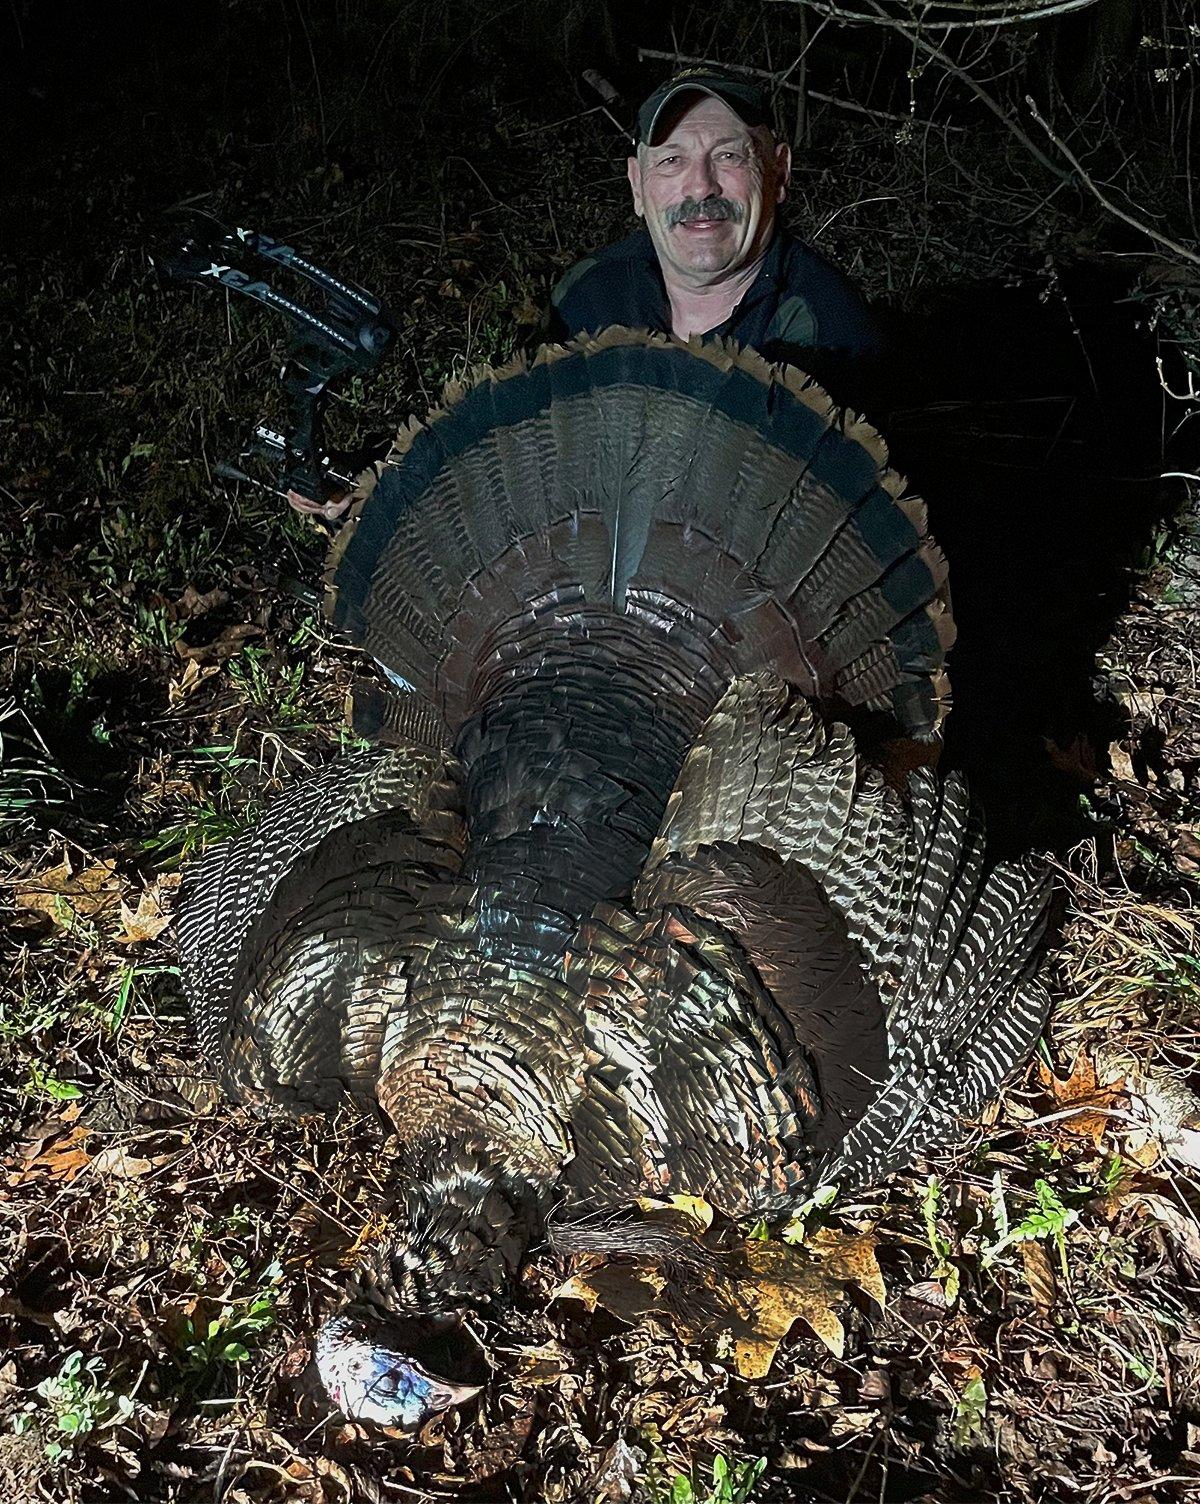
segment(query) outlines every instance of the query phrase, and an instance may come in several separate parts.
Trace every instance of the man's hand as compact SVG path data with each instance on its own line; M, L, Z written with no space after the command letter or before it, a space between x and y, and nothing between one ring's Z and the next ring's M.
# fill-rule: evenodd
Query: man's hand
M288 490L287 499L292 508L303 515L313 515L320 516L329 521L338 520L350 506L352 499L352 493L348 491L335 494L322 502L313 500L294 490Z

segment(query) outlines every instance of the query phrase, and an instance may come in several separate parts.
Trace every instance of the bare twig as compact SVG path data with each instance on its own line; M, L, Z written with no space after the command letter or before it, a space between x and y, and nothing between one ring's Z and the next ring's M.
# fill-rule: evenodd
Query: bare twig
M1079 160L1041 115L1033 98L1027 95L1026 100L1035 121L1040 125L1056 148L1070 164L1078 180L1109 213L1190 264L1200 266L1200 254L1165 235L1121 208L1110 199L1083 167Z
M790 67L783 75L777 76L769 71L739 64L719 63L709 58L656 49L638 47L639 60L648 59L673 62L682 66L703 66L716 67L767 81L777 88L800 93L801 86L790 82L786 75L792 71ZM929 125L938 130L960 132L965 128L916 119L913 116L871 108L815 90L806 89L807 98L846 111L884 122L908 125Z
M970 90L985 108L997 118L1014 137L1022 143L1045 169L1061 180L1068 175L1045 155L1023 128L971 75L943 50L916 31L900 22L888 19L896 31L910 41L915 48L939 62L944 69L957 78ZM882 17L888 16L879 0L867 0L873 10Z
M972 12L969 16L954 20L931 20L923 15L920 24L922 30L972 30L1000 27L1016 23L1039 21L1051 16L1065 14L1094 6L1099 0L1052 0L1049 4L1028 7L952 5L946 8ZM903 30L903 19L886 14L872 15L844 9L833 3L825 3L821 0L775 0L775 3L798 4L831 20L853 25L860 24L891 27L898 30ZM931 0L930 9L934 4L943 9L942 0Z

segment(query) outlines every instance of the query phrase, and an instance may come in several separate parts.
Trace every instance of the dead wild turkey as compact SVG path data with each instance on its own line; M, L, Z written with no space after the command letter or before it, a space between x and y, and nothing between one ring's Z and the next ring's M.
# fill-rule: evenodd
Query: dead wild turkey
M830 713L931 741L945 707L944 654L952 639L943 560L872 430L838 413L819 390L748 355L616 330L482 380L401 436L381 477L336 546L328 583L333 620L411 690L359 706L388 749L346 758L280 800L255 828L209 852L188 876L179 927L185 977L205 1051L234 1095L302 1110L333 1107L344 1095L382 1108L405 1148L402 1226L355 1276L346 1311L322 1328L316 1350L325 1385L348 1414L410 1426L462 1394L379 1340L386 1316L443 1315L501 1296L552 1209L653 1191L690 1190L734 1216L778 1214L823 1182L861 1187L951 1137L1033 1045L1047 1002L1034 973L1046 902L1043 876L1025 864L984 869L983 832L959 780L917 771L903 798L857 756L853 736Z

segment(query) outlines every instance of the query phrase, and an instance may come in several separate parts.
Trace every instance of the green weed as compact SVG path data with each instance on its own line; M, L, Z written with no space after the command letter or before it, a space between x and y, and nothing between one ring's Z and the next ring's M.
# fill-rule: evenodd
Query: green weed
M295 725L307 723L310 719L303 703L304 693L305 663L299 662L290 666L281 665L268 648L249 646L228 663L230 678L248 704L269 711L276 724Z
M766 1457L744 1462L732 1462L720 1453L713 1458L710 1476L704 1477L694 1469L686 1474L676 1473L669 1478L663 1460L657 1457L648 1468L645 1482L652 1504L743 1504L751 1498L763 1476L767 1464Z
M986 1387L981 1376L977 1374L970 1378L956 1399L953 1421L953 1443L958 1448L964 1448L981 1435L986 1417L988 1398Z
M45 1443L45 1452L51 1459L58 1460L87 1435L127 1422L135 1412L134 1396L117 1391L105 1377L102 1360L96 1355L86 1359L79 1350L69 1353L57 1373L38 1384L36 1392L43 1404L29 1401L14 1418L14 1429L19 1433L27 1432L38 1424L42 1407L49 1412L46 1420L53 1434Z
M25 1086L26 1093L32 1096L51 1101L70 1101L79 1099L83 1095L82 1090L77 1084L61 1080L40 1067L36 1060L30 1060L29 1065L29 1076Z
M118 1034L129 1012L131 1004L137 994L138 984L142 979L158 975L180 976L179 967L164 965L145 966L127 965L121 968L114 998L111 1006L103 1015L109 1033L114 1036Z
M982 1251L981 1268L988 1268L1005 1249L1019 1242L1046 1239L1052 1240L1058 1253L1063 1274L1067 1276L1065 1230L1080 1218L1078 1209L1066 1206L1057 1191L1044 1179L1038 1178L1033 1185L1037 1205L1018 1223L1011 1225L999 1175L994 1183L992 1201L997 1236Z
M141 851L152 856L160 867L174 866L212 843L236 834L253 822L262 810L259 801L249 797L241 777L242 771L258 767L255 760L241 752L236 741L230 743L196 748L188 760L196 766L202 784L212 785L184 820L142 837L139 843Z
M222 1366L246 1361L262 1336L273 1328L276 1320L277 1287L282 1277L282 1266L274 1261L263 1273L257 1289L245 1300L222 1305L218 1314L210 1317L190 1315L184 1319L175 1342L175 1361L185 1379L197 1384L211 1381Z
M0 1040L17 1041L31 1038L52 1028L69 1015L70 1010L59 1001L52 1002L31 996L27 991L18 992L5 989L0 991Z
M932 1277L941 1281L947 1305L953 1305L959 1295L961 1272L951 1260L952 1246L939 1229L937 1219L941 1204L941 1187L937 1177L930 1174L921 1201L921 1207L927 1240L934 1259Z

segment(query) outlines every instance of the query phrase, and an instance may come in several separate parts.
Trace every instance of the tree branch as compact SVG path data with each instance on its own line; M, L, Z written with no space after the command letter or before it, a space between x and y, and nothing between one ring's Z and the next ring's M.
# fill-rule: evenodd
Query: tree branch
M1200 254L1165 235L1117 206L1094 181L1071 150L1042 117L1033 98L1027 95L1025 99L1034 119L1043 129L1055 147L1070 164L1078 180L1110 214L1151 239L1183 260L1193 265L1200 266Z
M953 20L933 20L922 18L919 23L922 30L982 29L1043 20L1048 17L1077 11L1095 6L1100 0L1052 0L1047 4L1016 8L1010 4L973 6L964 4L951 4L949 0L930 0L931 6L972 12L971 16ZM841 8L832 0L774 0L774 3L799 4L829 19L850 24L885 26L900 30L904 25L903 19L885 13L870 15Z
M902 22L888 16L879 0L867 0L872 9L918 50L933 58L952 75L960 80L976 97L1034 157L1046 170L1059 179L1066 179L1070 176L1045 155L1023 128L970 74L935 44ZM807 5L810 0L799 0Z
M717 63L712 59L656 49L638 47L638 61L649 59L672 62L686 66L707 66L739 73L769 82L775 87L800 93L801 86L765 70L739 64ZM909 115L875 109L807 88L806 94L809 99L889 124L928 126L940 131L961 132L965 127L937 123L913 117Z

